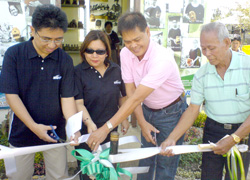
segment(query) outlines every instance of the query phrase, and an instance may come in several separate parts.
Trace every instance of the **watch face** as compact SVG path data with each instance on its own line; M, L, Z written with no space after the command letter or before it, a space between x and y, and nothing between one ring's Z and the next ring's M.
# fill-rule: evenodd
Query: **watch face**
M237 135L233 134L232 135L232 136L235 142L238 143L240 142L240 139Z
M240 138L238 137L236 137L235 140L238 144L240 142Z

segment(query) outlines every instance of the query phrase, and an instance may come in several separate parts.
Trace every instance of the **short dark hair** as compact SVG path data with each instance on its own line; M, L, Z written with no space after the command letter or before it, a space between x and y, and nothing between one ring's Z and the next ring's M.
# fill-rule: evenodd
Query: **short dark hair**
M82 44L81 43L80 52L81 58L81 62L86 61L86 59L84 53L87 48L91 42L97 40L101 40L105 46L106 47L107 55L106 59L105 59L104 63L107 67L108 63L108 59L111 59L111 51L110 42L108 37L105 32L98 30L93 30L89 32L85 38Z
M241 42L241 36L237 34L234 34L232 39L231 40L232 42L236 40L240 42Z
M113 27L113 23L109 21L108 21L106 22L105 23L105 28L107 25L111 25L109 26Z
M137 27L139 28L141 32L145 32L147 25L147 24L146 20L142 13L138 12L130 12L122 15L118 20L118 31L122 36L122 32L129 30L133 30Z
M65 32L67 31L68 23L66 14L58 7L55 6L50 4L46 4L38 6L37 6L32 16L32 25L36 31L38 31L43 28L47 28L56 29L60 28L61 29Z

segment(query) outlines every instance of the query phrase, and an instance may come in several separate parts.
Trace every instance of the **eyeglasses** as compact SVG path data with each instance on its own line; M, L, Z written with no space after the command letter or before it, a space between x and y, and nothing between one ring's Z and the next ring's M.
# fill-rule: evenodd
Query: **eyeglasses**
M106 50L98 50L88 49L88 48L84 51L88 54L94 54L92 53L96 52L96 54L100 55L104 55L106 52Z
M64 39L63 38L59 39L52 40L51 38L43 37L40 36L36 30L36 33L39 37L42 42L49 44L52 42L54 42L54 43L59 45L64 42Z

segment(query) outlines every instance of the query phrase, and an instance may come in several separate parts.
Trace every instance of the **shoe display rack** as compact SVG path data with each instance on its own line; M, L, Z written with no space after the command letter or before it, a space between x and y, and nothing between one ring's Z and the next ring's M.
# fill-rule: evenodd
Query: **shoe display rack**
M64 36L64 42L62 47L72 58L74 62L74 64L77 64L79 60L80 62L79 48L87 33L86 20L86 6L84 1L80 0L62 0L61 2L61 6L62 10L66 13L68 20L68 29Z

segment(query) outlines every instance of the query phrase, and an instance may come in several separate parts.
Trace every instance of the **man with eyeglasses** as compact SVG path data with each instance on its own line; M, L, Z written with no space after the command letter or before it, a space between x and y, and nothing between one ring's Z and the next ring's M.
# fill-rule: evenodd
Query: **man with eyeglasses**
M32 24L31 31L32 37L29 41L18 44L9 48L6 52L4 58L2 71L0 77L0 92L5 93L7 101L14 113L10 129L9 143L11 147L22 147L39 145L43 145L51 143L57 143L57 141L48 135L48 131L52 129L50 125L52 125L59 137L65 140L65 120L77 112L74 100L74 97L77 93L74 82L74 69L72 61L69 55L64 52L60 47L63 40L63 36L67 29L68 24L66 14L59 8L52 5L43 5L37 7L32 17ZM64 146L43 152L46 168L46 179L61 179L68 178L66 149ZM26 179L31 179L34 171L34 153L28 155L15 157L17 169L17 173L7 174L9 180ZM78 131L75 135L75 143L80 134Z

